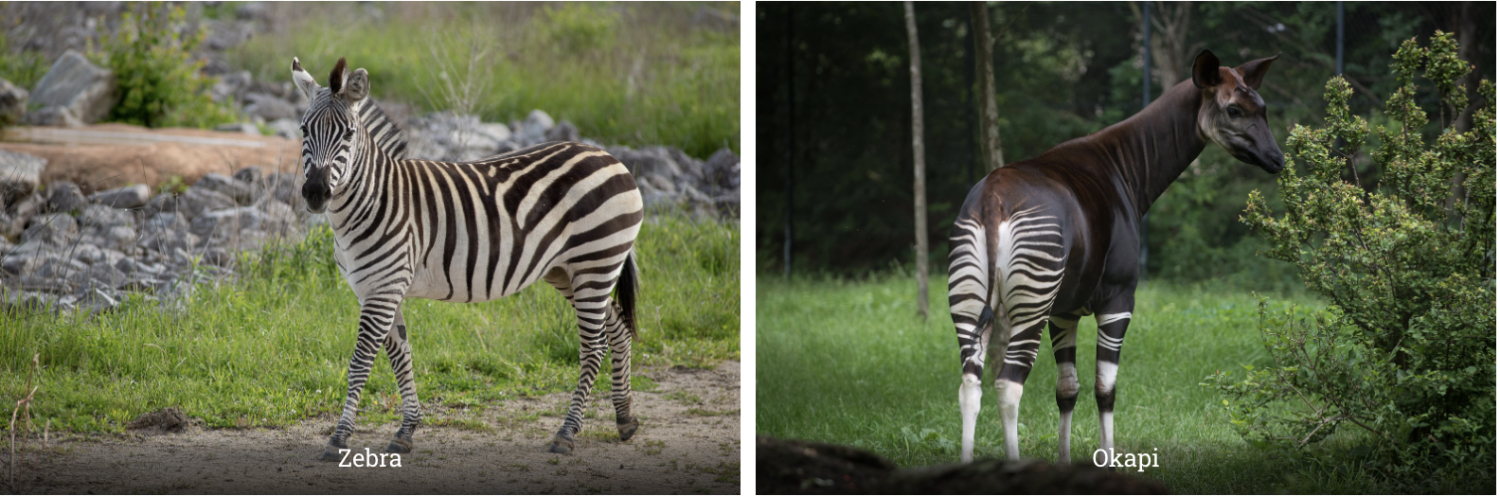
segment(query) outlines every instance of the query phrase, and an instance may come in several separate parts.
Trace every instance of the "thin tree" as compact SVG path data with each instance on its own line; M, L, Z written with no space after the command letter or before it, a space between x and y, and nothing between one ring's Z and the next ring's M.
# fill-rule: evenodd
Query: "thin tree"
M921 74L918 37L912 1L904 1L906 24L911 57L910 65L913 115L912 138L914 158L914 198L916 233L916 270L918 282L918 313L925 320L928 315L928 283L927 260L928 256L925 187L925 170L923 132L923 118L921 93Z
M980 78L980 87L981 137L982 159L986 166L986 173L1005 165L998 129L998 113L996 101L992 59L994 38L990 33L986 1L970 2L972 22L975 30L974 38L976 53L975 61Z

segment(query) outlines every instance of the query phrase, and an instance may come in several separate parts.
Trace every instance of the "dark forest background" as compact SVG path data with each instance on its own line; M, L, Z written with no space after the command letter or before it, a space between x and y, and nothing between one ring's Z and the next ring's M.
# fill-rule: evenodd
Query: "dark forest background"
M858 276L913 264L911 109L907 42L901 3L761 3L757 7L757 271L774 274L782 272L789 204L792 211L792 273ZM1142 107L1141 2L1080 3L992 2L987 5L995 41L993 61L1003 155L1007 163L1029 158L1065 140L1088 134L1133 114ZM1269 121L1280 144L1293 124L1313 125L1323 120L1323 86L1336 72L1337 4L1303 2L1151 3L1152 97L1188 76L1194 54L1209 48L1228 66L1281 52L1259 93L1269 104ZM1258 189L1277 202L1275 176L1235 160L1211 143L1199 159L1150 210L1148 276L1180 281L1215 281L1267 291L1300 287L1293 267L1254 255L1261 243L1239 219L1249 190ZM972 30L968 3L916 3L922 63L930 262L938 271L946 270L947 232L967 191L985 172L979 153ZM1399 42L1416 36L1423 44L1436 29L1457 33L1462 57L1476 66L1467 88L1474 89L1479 78L1494 79L1495 3L1345 3L1344 10L1344 73L1355 88L1354 111L1377 124L1394 81L1388 66ZM1373 189L1381 177L1365 159L1358 180ZM1434 118L1439 114L1435 94L1425 96ZM792 185L788 202L788 160Z

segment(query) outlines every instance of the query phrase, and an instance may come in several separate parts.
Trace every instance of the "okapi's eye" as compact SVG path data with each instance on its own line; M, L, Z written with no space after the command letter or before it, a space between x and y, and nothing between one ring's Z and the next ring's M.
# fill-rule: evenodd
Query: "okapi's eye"
M1241 117L1243 113L1238 106L1234 105L1230 105L1227 109L1228 115L1233 118L1237 118Z

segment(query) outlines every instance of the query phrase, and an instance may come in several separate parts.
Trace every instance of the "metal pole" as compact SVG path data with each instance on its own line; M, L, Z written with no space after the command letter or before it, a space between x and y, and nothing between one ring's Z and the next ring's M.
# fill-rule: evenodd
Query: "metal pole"
M1151 14L1151 6L1149 1L1144 1L1143 6L1143 47L1142 51L1143 63L1143 92L1142 105L1143 109L1151 103L1151 84L1150 80L1151 72L1150 45L1151 24L1150 20ZM1149 213L1142 216L1139 232L1140 238L1139 283L1145 283L1147 274Z
M1344 16L1344 6L1342 1L1337 1L1337 26L1336 49L1336 74L1341 76L1344 72L1344 35L1345 31Z
M793 8L789 2L787 6L787 17L786 22L787 34L786 49L787 71L787 109L785 177L785 209L784 264L784 277L790 277L792 267L793 211L793 127L795 122L794 115L794 85L793 70L794 66L793 51Z

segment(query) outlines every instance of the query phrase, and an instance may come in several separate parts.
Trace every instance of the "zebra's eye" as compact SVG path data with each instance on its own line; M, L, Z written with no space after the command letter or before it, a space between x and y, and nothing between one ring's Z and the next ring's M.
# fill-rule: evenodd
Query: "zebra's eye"
M1239 107L1235 105L1230 105L1227 109L1228 115L1233 118L1237 118L1242 117L1243 113Z
M350 130L346 130L344 134L344 138L347 139L352 138L353 134L353 129L348 129Z

